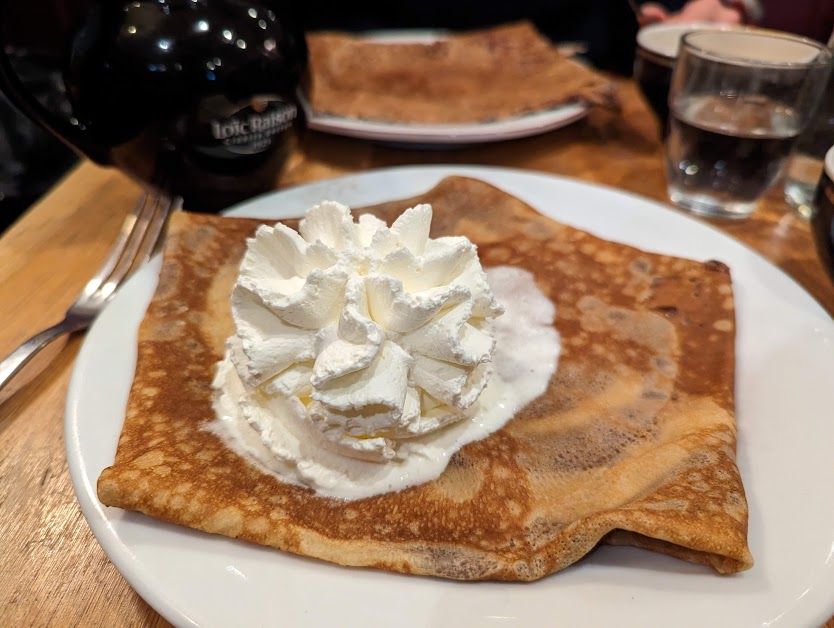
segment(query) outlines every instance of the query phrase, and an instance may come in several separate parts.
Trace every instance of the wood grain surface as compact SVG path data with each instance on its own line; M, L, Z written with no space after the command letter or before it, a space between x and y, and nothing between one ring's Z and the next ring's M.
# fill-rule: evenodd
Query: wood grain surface
M134 592L109 561L93 537L79 509L69 479L63 441L64 400L71 371L82 337L77 335L55 346L0 396L0 626L163 626L168 624ZM665 183L656 123L631 81L619 82L625 109L619 114L597 111L577 124L538 137L451 151L414 151L390 149L362 141L308 133L279 178L278 187L379 167L422 163L466 163L515 167L571 176L641 194L665 202ZM27 337L57 321L100 264L140 189L122 174L85 163L71 173L0 238L0 301L3 305L0 332L0 355L5 355ZM791 275L834 315L834 287L816 258L807 223L790 211L775 188L751 220L714 225L760 252ZM834 628L833 619L825 627Z

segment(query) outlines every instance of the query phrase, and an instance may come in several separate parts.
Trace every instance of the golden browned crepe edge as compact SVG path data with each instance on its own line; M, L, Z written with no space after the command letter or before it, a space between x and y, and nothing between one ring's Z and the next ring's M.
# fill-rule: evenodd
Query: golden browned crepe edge
M310 72L306 80L305 92L314 113L375 121L411 124L449 124L480 123L511 118L575 103L618 110L621 106L614 83L586 64L564 55L529 22L523 21L492 27L451 34L445 40L455 46L472 45L479 49L493 41L500 47L509 42L533 48L540 57L545 48L562 74L555 77L539 76L539 89L525 96L519 86L527 87L530 77L526 74L517 78L516 89L503 90L504 96L485 105L487 90L484 86L449 90L442 98L424 92L420 87L436 73L427 67L416 72L412 69L420 60L430 46L411 44L379 44L361 34L351 34L338 31L320 31L306 34L310 53ZM399 75L378 77L365 69L376 67L373 62L365 63L359 68L338 68L337 58L343 48L356 49L374 46L408 47L403 49L408 59ZM405 94L393 93L391 87L400 83L411 86ZM508 65L523 63L524 53ZM507 69L506 60L501 60L500 69ZM380 54L397 55L396 48L388 48L394 52Z
M401 542L386 544L384 539L352 539L347 546L313 530L298 529L295 525L278 526L267 532L254 532L241 522L239 508L221 508L212 513L209 503L205 508L195 508L193 514L184 516L155 501L151 485L139 491L117 478L112 468L104 472L99 482L99 495L103 503L140 510L156 517L208 531L249 540L347 565L374 566L400 571L472 579L534 579L572 563L594 547L600 541L615 543L626 542L690 560L710 564L721 572L732 572L747 568L753 563L746 546L746 506L744 528L734 531L718 522L718 527L699 534L673 527L661 511L634 512L641 500L634 501L626 508L597 514L582 521L583 529L578 531L567 525L548 545L564 549L556 553L545 551L537 568L535 564L522 571L502 563L501 558L480 550L477 557L464 547L455 552L445 547L445 554L455 556L451 563L425 558L428 551L424 543L413 544L411 550ZM136 473L137 469L160 466L147 453L128 461L130 454L124 453L121 439L115 467L128 467L128 483L141 475ZM175 220L172 226L173 248L187 223L209 223L223 219L190 216ZM723 436L723 454L737 474L734 461L735 431ZM462 182L463 187L472 186L465 179L446 180L446 194L472 193L472 190L449 189ZM729 275L725 266L713 264L708 270L725 277L725 285L729 285ZM239 233L251 231L256 223L252 221L234 221ZM387 218L402 204L414 204L403 200L380 209ZM385 561L385 555L400 556L400 560ZM495 189L479 183L476 191ZM659 538L644 538L649 533ZM466 564L465 570L454 561ZM328 501L312 497L312 501ZM234 223L221 222L224 227ZM564 547L572 549L566 555Z

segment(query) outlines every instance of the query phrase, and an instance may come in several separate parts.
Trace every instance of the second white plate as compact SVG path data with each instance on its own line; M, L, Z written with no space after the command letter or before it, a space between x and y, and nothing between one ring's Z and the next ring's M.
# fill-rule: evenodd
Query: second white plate
M589 109L585 103L572 103L546 110L495 121L460 124L417 124L376 121L318 113L313 110L304 94L300 92L299 99L306 116L309 129L333 134L396 144L416 144L424 147L433 146L439 147L502 141L537 135L569 125L585 117ZM389 43L416 43L428 45L444 37L445 33L441 31L423 31L383 32L367 33L367 39L380 44Z

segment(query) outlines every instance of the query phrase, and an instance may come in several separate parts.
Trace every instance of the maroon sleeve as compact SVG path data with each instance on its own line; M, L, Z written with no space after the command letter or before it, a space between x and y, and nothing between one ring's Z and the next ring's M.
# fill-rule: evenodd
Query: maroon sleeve
M827 0L763 0L765 15L762 23L763 27L786 31L806 36L822 42L827 42L834 31L834 1Z

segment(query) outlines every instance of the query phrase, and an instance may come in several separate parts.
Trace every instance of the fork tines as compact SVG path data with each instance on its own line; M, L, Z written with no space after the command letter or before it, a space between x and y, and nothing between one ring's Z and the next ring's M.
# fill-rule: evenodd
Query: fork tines
M181 207L181 198L171 199L159 191L150 191L140 197L131 213L126 217L117 240L104 264L96 274L86 285L82 295L103 303L111 298L117 288L132 270L150 259L159 241L170 212Z

